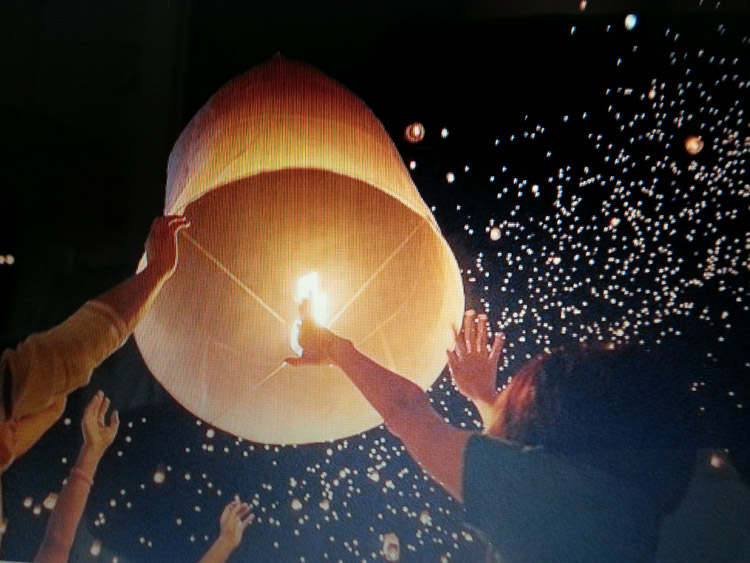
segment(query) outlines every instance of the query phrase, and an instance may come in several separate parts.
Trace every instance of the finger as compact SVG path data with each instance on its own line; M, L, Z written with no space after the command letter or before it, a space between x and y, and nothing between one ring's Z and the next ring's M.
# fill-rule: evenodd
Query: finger
M188 218L183 216L169 216L167 224L169 229L176 233L180 230L189 226L190 222Z
M248 504L243 502L237 506L236 512L236 516L240 521L247 516L248 512L249 514L251 510L251 508Z
M232 501L224 507L223 511L220 517L220 522L224 522L229 515L231 511L231 510L236 503L236 501Z
M456 352L452 350L447 350L448 359L448 363L449 369L452 375L455 373L459 360L459 358Z
M238 520L242 523L244 519L246 519L251 513L252 508L249 503L244 502L237 505L235 515Z
M104 396L99 408L98 413L97 419L100 425L105 426L105 416L108 409L110 405L110 399Z
M454 335L454 339L455 345L454 347L455 353L459 358L463 358L465 355L465 348L464 339L462 331L458 332L455 327L452 327Z
M251 524L254 519L254 514L251 512L247 513L249 514L244 515L244 519L242 520L241 525L243 530Z
M463 325L464 341L464 345L467 352L473 351L475 336L475 310L470 309L465 312Z
M503 349L504 343L504 335L501 331L495 334L493 343L491 348L489 357L491 361L497 362Z
M294 367L304 366L305 365L309 365L310 361L303 356L298 357L289 357L284 360L284 362Z
M248 504L244 502L239 502L234 505L232 512L234 518L240 519L249 509Z
M120 420L119 419L119 415L117 410L114 410L111 415L110 418L110 422L108 426L108 430L109 429L115 433L116 433L119 427Z
M488 317L484 314L480 314L477 318L477 323L476 321L477 328L475 346L475 351L479 353L486 352L487 348L488 319Z
M103 395L101 390L94 395L84 411L84 417L94 417L97 415Z

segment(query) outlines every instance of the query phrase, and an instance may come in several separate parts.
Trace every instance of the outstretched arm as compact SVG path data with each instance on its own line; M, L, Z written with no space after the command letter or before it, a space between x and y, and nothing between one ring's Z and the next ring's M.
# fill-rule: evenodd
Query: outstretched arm
M177 233L188 225L187 218L180 216L168 216L154 219L146 245L147 266L141 271L95 299L97 301L111 307L124 324L129 335L141 319L149 309L164 283L170 278L176 269L178 256Z
M419 386L380 365L357 350L351 342L343 339L309 321L304 321L301 328L299 340L304 352L302 358L288 358L289 364L300 365L315 363L333 363L342 369L374 408L381 414L388 429L403 442L411 456L457 500L462 501L463 458L466 442L472 433L457 429L448 423L433 410L427 396Z
M201 559L199 563L224 563L240 543L245 529L249 526L254 517L248 504L234 500L225 507L220 518L220 532L219 536Z
M113 411L109 425L105 424L105 418L110 402L100 390L94 397L85 410L82 422L84 442L75 465L71 471L66 484L62 488L55 507L51 514L42 543L33 561L49 563L67 562L79 522L82 515L99 461L116 436L119 425L118 411Z
M175 270L177 262L177 232L188 225L184 217L161 217L154 220L146 246L148 265L145 269L82 307L61 324L44 332L31 335L14 349L5 350L0 358L0 371L4 375L0 393L0 471L4 469L33 445L38 439L62 414L68 393L89 383L93 369L120 347L152 304L162 286Z

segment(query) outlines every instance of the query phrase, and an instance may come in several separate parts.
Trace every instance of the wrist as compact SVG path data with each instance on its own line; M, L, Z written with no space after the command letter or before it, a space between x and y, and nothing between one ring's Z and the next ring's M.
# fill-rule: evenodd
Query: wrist
M239 544L239 543L229 536L224 534L220 533L214 544L216 548L228 554L234 551Z
M487 430L493 426L499 415L498 399L499 393L495 392L481 398L474 398L473 401L480 415L484 429Z
M139 275L143 276L155 285L162 283L168 279L172 275L173 268L158 261L148 262L141 274Z
M331 339L327 345L328 356L333 364L338 365L355 349L353 344L351 341L335 335L331 332Z
M85 444L84 445L79 454L78 458L74 467L82 471L87 475L92 478L95 473L103 453L98 448Z

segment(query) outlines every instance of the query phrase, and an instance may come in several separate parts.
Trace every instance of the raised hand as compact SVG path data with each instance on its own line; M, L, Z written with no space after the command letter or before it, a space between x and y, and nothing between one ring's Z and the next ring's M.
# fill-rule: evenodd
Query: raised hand
M299 330L298 341L304 352L298 357L288 357L285 361L291 365L295 366L329 364L334 363L334 345L342 340L329 330L316 324L312 319L310 311L310 303L306 300L300 305L300 313L302 321Z
M455 350L448 350L448 362L451 374L459 391L480 406L491 405L497 396L496 379L499 359L503 348L504 338L502 333L496 333L491 348L488 347L488 338L489 324L487 316L483 314L476 315L475 311L469 310L465 313L461 330L456 336Z
M241 542L245 528L249 526L254 517L248 504L233 500L224 509L220 517L220 533L218 537L201 559L199 563L225 563L232 553Z
M156 218L153 222L145 246L148 266L159 272L166 277L172 276L176 268L178 256L177 234L180 230L189 226L189 222L185 216L166 216Z
M100 390L92 399L85 410L82 421L82 428L84 440L84 448L90 451L100 457L113 442L119 427L119 418L116 410L112 412L109 424L105 424L105 416L110 405L110 401Z
M232 500L224 509L220 518L220 539L224 541L233 549L237 547L241 541L243 536L244 530L250 525L254 518L249 504L236 500Z

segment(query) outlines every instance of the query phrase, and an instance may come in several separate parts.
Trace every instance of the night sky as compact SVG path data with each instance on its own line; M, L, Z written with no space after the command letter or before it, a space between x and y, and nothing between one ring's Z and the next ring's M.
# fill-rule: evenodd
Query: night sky
M167 156L182 128L220 85L278 53L313 65L357 94L384 124L456 256L463 275L467 305L487 312L508 343L498 385L527 359L544 350L584 341L629 343L650 348L678 344L693 355L696 368L679 386L700 428L699 444L712 449L697 472L712 484L732 482L738 493L714 496L693 510L709 519L672 535L663 560L685 560L679 545L713 545L727 562L741 539L735 529L707 524L731 513L748 521L748 494L727 458L747 476L750 432L750 132L745 112L750 92L750 12L741 10L742 2L664 2L660 11L638 2L511 2L502 11L479 2L400 7L387 1L372 9L296 3L118 3L99 8L72 2L2 5L0 18L0 346L13 346L31 332L48 328L134 271L152 219L162 211ZM480 561L484 550L474 533L462 526L461 507L425 475L383 426L336 442L294 447L250 443L211 427L178 405L149 373L132 339L96 371L90 386L72 394L62 420L3 476L5 511L10 521L1 556L14 561L33 557L49 517L43 501L59 489L79 451L81 411L97 388L110 395L122 421L117 438L100 465L71 560L132 561L197 561L216 536L221 508L236 495L253 503L255 518L235 556L235 561L379 561L384 540L397 535L403 561ZM455 425L479 429L477 413L442 373L429 392L435 408ZM412 122L424 125L424 140L411 144L403 134Z

